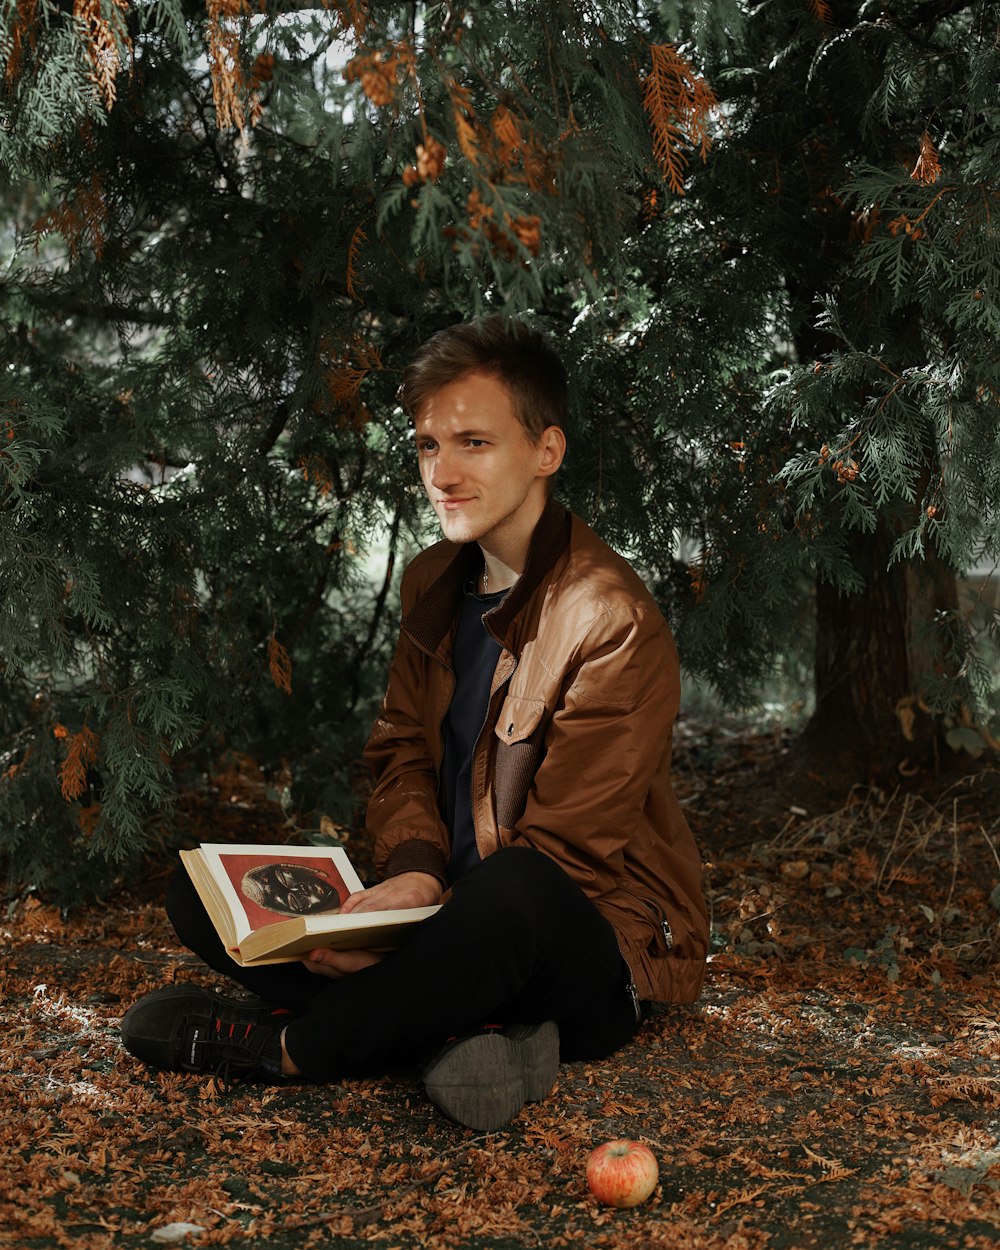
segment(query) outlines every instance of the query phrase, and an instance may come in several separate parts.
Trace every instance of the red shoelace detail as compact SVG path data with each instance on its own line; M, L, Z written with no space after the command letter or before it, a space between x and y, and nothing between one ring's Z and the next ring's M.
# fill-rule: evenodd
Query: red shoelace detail
M241 1042L248 1040L254 1028L254 1024L247 1021ZM221 1038L224 1026L221 1018L215 1018L215 1032ZM234 1022L229 1025L228 1032L228 1040L233 1040L237 1026L237 1022Z

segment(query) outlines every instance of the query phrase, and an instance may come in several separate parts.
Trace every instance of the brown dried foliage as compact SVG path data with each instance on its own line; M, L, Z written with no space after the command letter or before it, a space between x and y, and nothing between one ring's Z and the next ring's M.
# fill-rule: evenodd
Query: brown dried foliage
M881 214L877 206L873 206L852 212L849 236L851 242L863 245L869 243L881 222Z
M291 682L292 672L292 666L290 657L286 649L279 641L273 632L268 643L269 668L272 681L277 688L290 695L292 688Z
M63 798L70 802L79 798L84 792L87 785L86 776L88 767L96 761L99 740L97 735L85 724L79 732L68 737L68 746L66 756L59 770L60 787ZM63 727L57 725L57 730Z
M11 49L5 67L4 78L8 85L12 85L21 71L25 46L33 50L37 42L38 20L38 0L17 0L15 12L10 15L10 27Z
M549 195L557 195L556 171L559 159L557 151L545 149L523 119L506 104L498 105L486 124L476 116L469 88L453 82L449 86L454 126L460 149L480 182L469 195L466 205L468 228L449 227L445 232L450 238L470 240L479 234L484 234L493 253L507 260L514 260L525 251L536 257L541 248L542 222L538 214L514 214L504 207L499 198L488 198L491 192L502 186L522 187ZM410 186L417 180L409 171L404 171L404 179Z
M557 195L556 171L559 163L558 151L545 147L524 116L520 116L507 104L499 104L490 117L485 121L476 115L470 89L452 80L448 85L453 120L460 149L477 175L490 185L524 186L530 190L550 195Z
M132 44L127 29L128 0L111 0L111 10L109 15L98 0L73 0L73 17L82 33L90 69L90 78L107 108L111 108L116 98L116 79L122 67L121 50L131 51ZM38 0L16 0L9 27L11 45L4 71L5 81L10 85L16 80L23 67L25 48L35 49L38 30Z
M76 814L80 829L85 839L92 839L103 807L99 802L95 801L89 804L78 807Z
M251 72L251 81L255 86L272 80L276 61L275 55L269 53L260 53L255 60Z
M91 77L108 110L116 100L116 77L121 68L119 44L131 50L131 41L128 35L125 16L128 8L128 0L112 0L111 18L107 18L100 0L74 0L73 9L74 17L84 30L91 69Z
M65 198L55 207L36 220L31 229L37 250L46 234L58 233L65 239L71 259L78 260L84 247L88 247L99 260L103 254L108 223L108 214L103 195L103 180L100 173L95 173L87 184L82 184L75 188L71 198Z
M369 373L383 368L379 348L356 335L351 343L333 354L333 362L326 372L326 383L330 396L337 405L352 407L356 402L361 385ZM330 342L324 339L323 347L326 352L330 352Z
M443 172L447 154L446 146L431 135L427 135L425 142L416 144L416 163L403 171L402 180L406 186L413 187L420 183L437 182Z
M217 127L221 130L234 128L243 134L247 128L255 126L262 116L261 88L273 71L273 61L258 57L249 75L244 71L240 51L240 25L252 12L248 0L205 0L209 19L207 31L207 47Z
M362 244L367 241L367 235L363 227L363 223L358 223L352 235L348 250L348 260L345 275L345 284L347 292L350 298L360 303L364 302L357 289L357 270Z
M491 171L491 164L489 158L489 135L478 119L472 102L471 91L461 84L451 81L448 86L452 109L453 122L460 149L473 170L489 179Z
M413 49L409 41L404 40L379 48L365 48L349 60L344 70L345 80L349 82L359 81L367 98L378 107L384 107L395 103L401 80L400 73L405 77L415 75L415 58Z
M704 162L713 144L709 132L710 122L719 110L717 97L708 83L671 44L650 45L652 63L644 81L643 102L652 127L654 153L665 179L676 194L684 195L684 174L688 164L688 151L697 150Z
M145 1069L118 1045L120 1017L141 993L175 981L220 982L179 947L159 904L171 865L155 860L113 901L65 915L34 895L15 901L5 914L0 1078L4 1187L0 1197L0 1243L44 1250L104 1250L151 1243L151 1234L182 1220L205 1229L183 1244L283 1250L371 1244L408 1250L461 1250L484 1244L620 1250L766 1250L769 1246L994 1249L1000 1212L1000 1162L995 1129L1000 1038L989 936L999 925L987 895L1000 870L983 834L996 841L999 819L996 786L922 798L864 792L839 811L813 817L758 809L772 789L754 770L783 758L775 734L684 722L677 727L676 787L708 857L709 896L718 935L700 1003L657 1011L628 1047L605 1060L562 1064L553 1094L526 1107L506 1129L483 1137L448 1123L426 1103L416 1066L377 1079L350 1077L331 1085L242 1085L220 1097L210 1079ZM283 818L247 759L233 759L180 801L178 833L186 840L283 841ZM616 1136L645 1140L660 1160L660 1183L647 1203L629 1212L601 1207L586 1188L585 1163L592 1147ZM878 960L878 942L891 925L900 967L894 982ZM872 952L866 963L844 957L847 946Z
M302 470L304 482L312 482L321 497L326 497L333 491L335 483L327 461L321 456L301 457L297 466Z
M922 185L933 185L939 180L942 170L940 159L935 145L928 131L924 130L921 136L918 155L914 166L910 174L911 178Z
M853 482L860 476L860 466L854 458L848 457L832 460L831 469L836 474L838 483L842 485Z
M363 38L370 19L368 3L364 0L322 0L323 7L336 11L339 16L343 30L352 30L359 40Z
M445 228L446 236L457 239L460 235L468 239L483 233L494 254L510 261L516 259L521 248L536 257L541 247L542 223L540 215L514 215L502 209L498 222L493 204L484 200L478 188L470 193L466 206L468 221L468 229Z

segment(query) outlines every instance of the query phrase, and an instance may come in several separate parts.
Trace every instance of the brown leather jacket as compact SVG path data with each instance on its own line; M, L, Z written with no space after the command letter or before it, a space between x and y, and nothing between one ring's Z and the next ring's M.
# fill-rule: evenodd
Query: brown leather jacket
M482 857L505 845L533 846L556 860L611 922L641 999L690 1003L699 995L709 940L699 855L669 781L672 728L679 702L679 670L675 647L665 620L636 573L580 520L551 500L536 528L524 571L502 603L484 616L484 623L503 648L495 671L488 713L473 756L473 810L478 848ZM441 728L454 688L450 648L463 586L482 569L479 546L441 542L418 555L404 573L402 588L404 619L382 709L365 751L377 782L368 810L368 825L376 839L376 869L381 878L412 869L433 873L444 882L450 841L437 804L443 747Z

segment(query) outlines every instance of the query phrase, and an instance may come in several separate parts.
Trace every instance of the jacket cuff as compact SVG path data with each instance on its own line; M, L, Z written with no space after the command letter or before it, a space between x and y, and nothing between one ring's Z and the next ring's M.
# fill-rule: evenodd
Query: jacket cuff
M430 874L437 878L443 886L447 886L447 861L440 849L432 844L421 839L411 839L397 845L390 854L386 863L384 879L411 871L418 871Z

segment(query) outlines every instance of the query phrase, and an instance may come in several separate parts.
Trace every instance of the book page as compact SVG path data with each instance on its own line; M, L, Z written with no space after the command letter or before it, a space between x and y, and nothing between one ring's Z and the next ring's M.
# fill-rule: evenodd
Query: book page
M204 860L224 896L235 923L238 942L252 931L293 918L336 914L347 896L363 887L342 848L293 846L284 847L222 844L203 844L201 849Z

